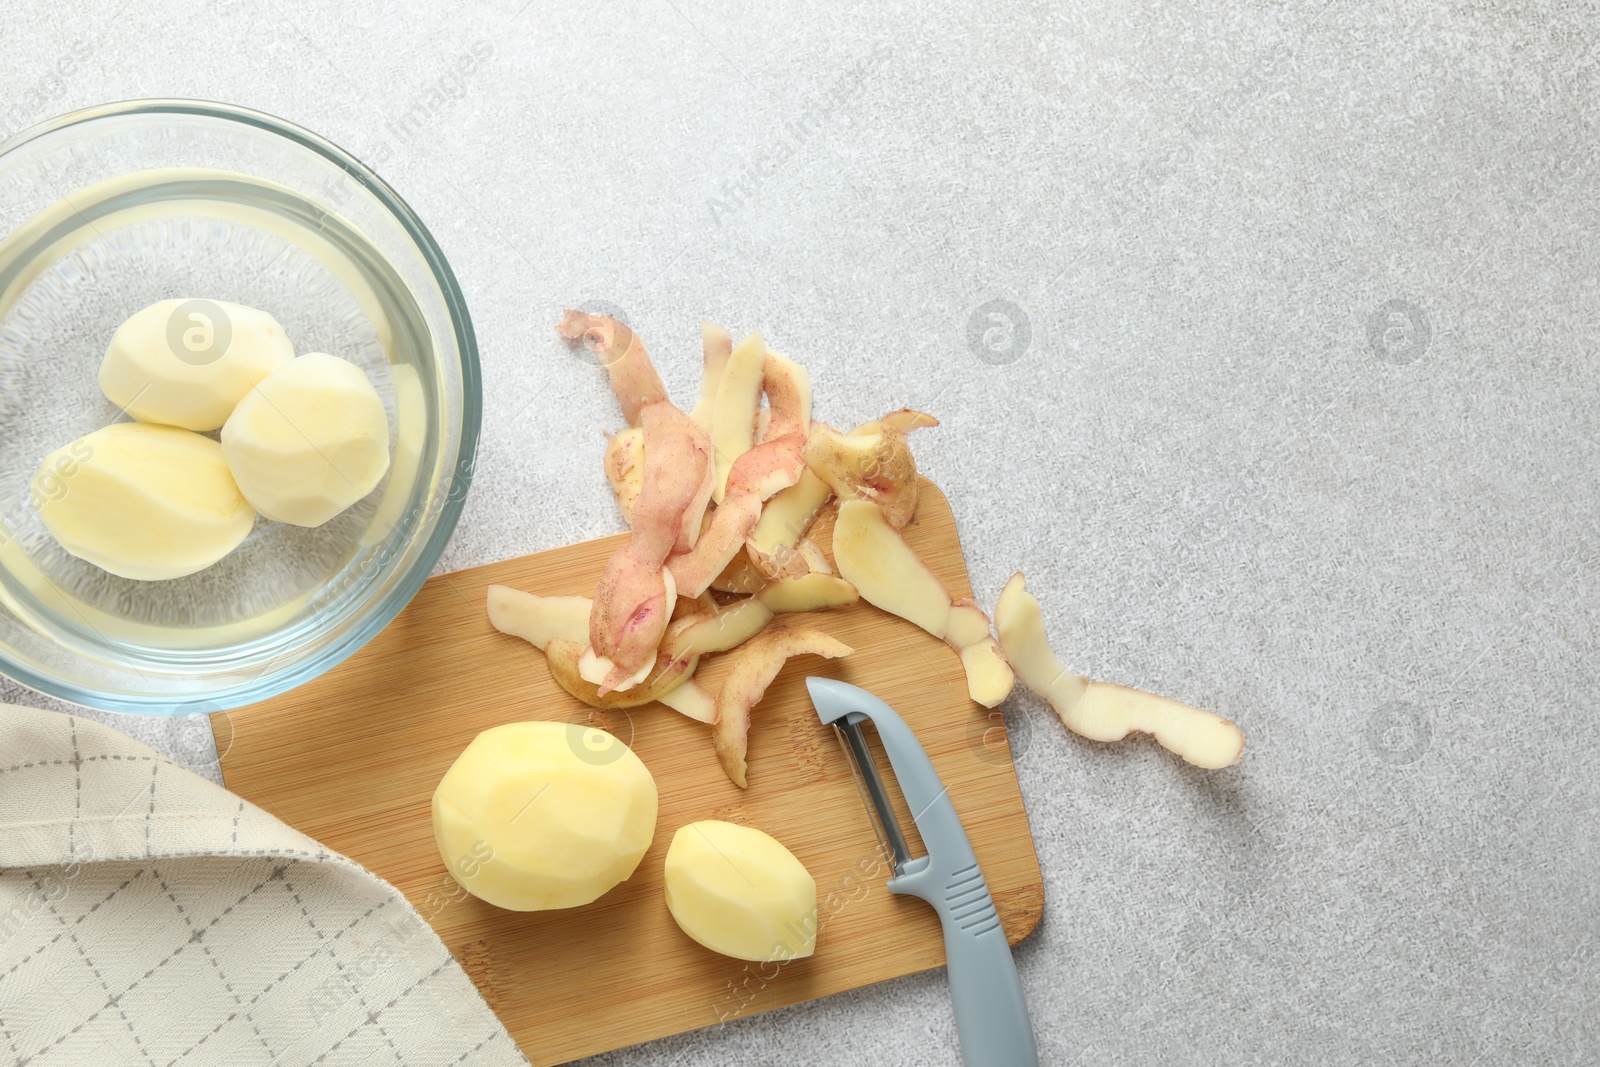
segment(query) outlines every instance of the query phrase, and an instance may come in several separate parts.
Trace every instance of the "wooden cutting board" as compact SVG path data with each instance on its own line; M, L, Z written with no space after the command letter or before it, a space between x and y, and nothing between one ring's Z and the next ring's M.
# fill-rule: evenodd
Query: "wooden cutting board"
M389 627L345 663L287 695L212 717L226 786L396 885L437 931L535 1065L555 1064L933 968L944 963L941 927L926 904L887 892L888 871L846 760L831 729L819 724L803 686L810 672L841 678L884 697L913 726L940 774L971 839L1012 943L1035 928L1043 909L1042 879L1000 717L969 700L957 655L915 626L866 605L796 618L825 628L855 649L845 660L792 660L754 711L748 791L729 783L715 758L707 728L657 704L625 711L593 712L556 687L537 648L493 630L485 612L486 587L498 583L540 593L589 595L620 535L432 578ZM448 876L431 839L430 795L450 764L478 731L527 718L599 724L630 744L650 769L660 790L659 822L652 846L630 880L584 908L534 914L501 911L465 894ZM678 931L663 902L664 852L679 826L706 817L746 823L773 834L798 856L818 882L819 931L815 956L781 965L744 964L706 951ZM905 536L956 596L971 594L949 503L926 481L918 514ZM697 676L714 694L727 670L726 656L706 659ZM891 777L899 815L916 853L922 845ZM825 547L832 537L824 525L812 534Z

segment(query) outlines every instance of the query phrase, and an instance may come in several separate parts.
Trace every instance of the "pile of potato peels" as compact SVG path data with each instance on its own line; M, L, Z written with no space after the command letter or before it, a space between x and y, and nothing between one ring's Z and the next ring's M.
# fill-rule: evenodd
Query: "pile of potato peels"
M487 604L493 626L542 648L559 686L597 709L626 708L657 701L712 727L716 753L730 780L745 788L751 711L790 656L847 656L852 650L820 629L791 626L777 616L868 602L943 639L961 659L972 700L990 709L1005 699L1018 679L1047 700L1070 730L1092 740L1111 741L1142 731L1197 767L1220 768L1238 761L1245 740L1233 722L1169 699L1071 674L1046 643L1041 610L1019 572L1005 585L991 620L971 598L955 599L898 532L916 515L919 480L907 435L938 423L929 415L904 409L844 432L811 419L812 385L803 366L767 348L759 332L735 344L726 329L703 325L704 370L699 398L688 414L671 402L642 342L615 318L567 310L557 330L570 341L586 340L606 370L629 427L610 436L604 468L632 535L610 558L593 597L551 597L492 585ZM730 653L735 663L715 698L694 681L701 656ZM830 550L838 574L807 533L829 507L837 507Z

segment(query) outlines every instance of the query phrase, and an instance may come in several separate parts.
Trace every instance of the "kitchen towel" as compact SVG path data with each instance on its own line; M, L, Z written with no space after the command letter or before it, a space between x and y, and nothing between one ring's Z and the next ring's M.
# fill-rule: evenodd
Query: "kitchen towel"
M139 744L85 718L0 704L0 1061L23 1065L320 1065L509 1065L527 1062L441 941L396 889L264 812Z

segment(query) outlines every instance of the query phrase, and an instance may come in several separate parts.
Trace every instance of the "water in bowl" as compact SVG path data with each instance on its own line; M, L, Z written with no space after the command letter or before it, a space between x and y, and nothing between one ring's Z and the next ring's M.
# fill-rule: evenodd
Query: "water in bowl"
M371 528L385 498L410 497L416 487L389 483L412 475L394 469L377 490L323 526L309 529L259 520L238 550L196 575L149 583L120 578L66 553L45 530L29 493L33 471L50 451L124 416L99 390L95 376L107 344L120 322L147 305L170 297L201 297L258 307L278 318L298 353L323 350L365 369L389 413L391 443L401 440L393 366L414 363L423 346L409 294L359 232L293 192L243 177L165 173L100 198L88 209L71 211L10 263L0 263L0 289L24 284L0 326L0 534L9 559L0 572L6 599L38 628L72 646L103 649L112 641L162 658L197 656L225 647L235 655L240 641L352 594L367 571L365 557L377 549Z

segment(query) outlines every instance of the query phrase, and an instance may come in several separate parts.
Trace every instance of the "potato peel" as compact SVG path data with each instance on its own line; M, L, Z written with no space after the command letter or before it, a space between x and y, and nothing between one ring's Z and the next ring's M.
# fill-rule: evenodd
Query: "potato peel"
M598 653L616 664L613 675L602 684L602 691L614 688L640 668L655 651L670 620L676 600L671 573L665 568L650 569L647 560L635 555L631 543L620 546L612 555L597 590L590 622L589 642Z
M883 416L876 425L896 432L907 433L919 428L930 428L939 426L940 422L937 418L929 414L909 408L903 408ZM868 432L873 423L858 428L853 432Z
M812 428L804 454L809 468L840 500L861 499L878 504L890 525L898 530L909 524L916 514L920 482L907 434L916 428L939 425L935 417L910 409L903 409L862 424L846 435L821 422Z
M628 427L609 436L603 459L604 471L625 521L631 526L633 510L643 485L643 431L641 427Z
M1192 764L1212 770L1230 766L1240 758L1245 741L1240 729L1227 719L1176 701L1107 682L1095 682L1065 670L1047 643L1039 601L1026 589L1024 577L1019 571L1005 585L995 609L995 620L1002 648L1021 681L1048 702L1070 731L1092 740L1112 743L1135 731L1152 734L1161 745Z
M853 586L838 577L810 573L800 578L783 580L767 585L755 595L685 619L673 627L673 633L664 644L667 656L674 658L711 654L736 648L759 634L777 614L830 609L855 603L859 597Z
M756 598L773 612L778 613L824 610L852 605L859 600L859 594L855 587L842 578L826 574L813 572L795 578L779 580L768 585L756 594Z
M755 568L766 577L794 576L794 568L805 562L796 558L795 549L807 531L823 511L832 494L832 488L813 471L806 469L800 475L795 484L779 492L766 502L758 521L747 539L747 552Z
M678 584L664 566L673 549L684 545L691 529L697 533L711 489L712 458L707 434L668 401L646 404L640 415L644 436L642 489L632 509L630 541L613 553L597 586L589 638L597 653L614 661L616 670L600 687L603 693L642 668L659 644L674 607L668 588ZM705 588L688 591L695 597Z
M621 687L602 694L595 679L587 676L586 661L596 662L594 651L587 643L588 617L593 601L581 596L541 596L501 585L490 585L487 598L489 619L499 631L528 641L545 652L552 676L561 688L588 705L603 709L636 707L654 700L706 725L715 721L715 699L694 681L693 675L699 657L692 655L675 664L661 654L653 658L649 672L632 686ZM664 646L671 643L690 623L676 621L663 640ZM699 605L705 613L716 609L708 596ZM685 598L683 603L693 605L697 602Z
M789 659L801 655L817 655L828 659L849 655L852 650L832 636L815 629L792 629L780 623L771 626L743 645L732 655L733 667L716 699L716 722L713 728L713 742L720 763L730 779L741 788L747 788L747 753L751 712Z
M752 333L733 346L720 372L709 414L709 430L716 457L716 479L712 499L719 504L724 501L733 466L754 444L766 348L760 333Z
M993 642L988 619L971 599L952 600L947 588L916 554L875 503L852 498L843 502L834 530L833 553L842 578L857 588L861 597L881 609L907 619L948 644L960 656L971 699L989 708L1005 700L1016 680L999 648L968 654L969 647Z
M898 529L908 524L914 516L918 501L917 470L905 434L885 429L870 433L843 434L824 424L818 424L809 436L804 454L809 469L828 485L839 500L860 499L880 505L891 526Z
M993 637L986 636L973 644L957 649L967 681L970 698L983 707L993 708L1001 704L1014 688L1016 676L1001 648Z
M796 547L797 553L807 569L805 573L810 574L833 575L833 570L826 556L818 544L808 538L802 538ZM791 575L796 578L804 575Z
M562 689L589 706L604 709L631 708L650 703L680 685L692 675L698 663L697 656L674 661L666 656L658 656L654 667L642 681L628 689L602 692L599 686L583 677L580 666L586 648L582 643L554 637L546 645L545 652L552 676Z
M701 686L692 675L683 678L680 684L665 692L657 695L657 701L691 719L709 725L715 723L716 709L714 697Z
M697 597L678 597L671 619L674 623L686 617L713 613L718 610L719 605L715 597L708 590Z
M727 330L719 325L707 321L702 323L703 370L699 398L689 417L710 434L712 427L712 413L716 400L717 391L726 365L732 353L733 345L731 336Z
M877 504L850 498L842 502L833 534L833 556L841 577L856 587L861 597L879 608L913 622L937 638L945 638L952 601L949 591L890 524Z
M765 352L761 387L769 399L772 414L767 437L732 461L721 500L711 515L710 523L691 551L674 554L667 562L679 589L694 597L709 587L739 553L760 518L763 501L797 481L803 470L804 429L809 423L811 391L808 375L799 365L775 353ZM736 347L724 375L732 375L745 342ZM718 466L725 460L723 440L716 440ZM718 395L719 413L726 387L726 380Z
M768 579L756 567L747 554L737 552L734 556L712 582L709 587L717 592L741 595L752 595L765 585Z
M667 400L666 390L643 345L630 328L610 316L594 315L571 309L565 311L557 329L562 336L572 341L587 340L595 357L607 371L612 388L630 425L638 425L642 408L650 403Z
M775 612L755 597L749 597L721 607L712 613L693 616L685 620L686 625L665 645L667 657L677 659L726 651L742 644L755 636L773 620Z
M592 602L591 598L575 596L540 596L502 585L490 585L487 592L487 614L492 625L503 633L524 639L543 651L550 639L559 638L582 642L587 640Z

